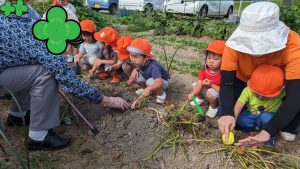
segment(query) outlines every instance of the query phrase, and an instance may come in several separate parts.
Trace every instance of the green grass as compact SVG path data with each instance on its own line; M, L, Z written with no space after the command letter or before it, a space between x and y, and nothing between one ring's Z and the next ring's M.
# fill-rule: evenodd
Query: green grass
M148 31L153 29L154 28L144 26L134 25L129 25L127 31L130 32L143 32Z
M193 61L189 63L185 62L186 61L181 61L175 58L174 59L171 66L170 71L174 70L181 73L190 74L194 76L198 76L199 70L202 66L204 64L200 61ZM156 58L166 69L166 64L167 64L163 55L159 54L155 54ZM169 61L170 60L170 56L168 56Z
M239 9L240 1L235 1L234 4L234 13L237 15ZM249 5L252 3L249 1L243 1L241 9L241 11Z
M42 150L39 154L31 155L30 161L31 167L32 169L45 168L55 168L61 164L62 164L65 157L57 153L51 154L53 153L46 152L42 152Z

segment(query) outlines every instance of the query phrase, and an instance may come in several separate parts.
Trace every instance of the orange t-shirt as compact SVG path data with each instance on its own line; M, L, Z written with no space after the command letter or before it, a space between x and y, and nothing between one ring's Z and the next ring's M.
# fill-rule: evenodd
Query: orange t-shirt
M258 57L253 56L237 51L226 46L223 52L221 70L230 71L236 71L236 77L241 80L245 82L249 80L252 73L258 65L263 64L267 64L280 67L284 72L286 81L287 80L300 79L300 37L295 31L290 31L288 37L287 43L285 48L279 51L278 51Z

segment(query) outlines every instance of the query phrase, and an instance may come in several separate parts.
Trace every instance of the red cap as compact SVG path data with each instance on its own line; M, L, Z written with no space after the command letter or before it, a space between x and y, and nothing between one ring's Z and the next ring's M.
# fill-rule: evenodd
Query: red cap
M212 40L214 41L210 42L207 48L203 50L203 52L206 56L207 52L208 51L218 54L222 56L224 48L225 48L225 41L223 40Z
M96 31L96 24L91 20L84 20L80 22L81 30L82 31L93 33Z
M141 38L137 38L132 41L130 45L127 49L129 52L137 53L138 54L145 55L150 59L154 60L156 58L151 54L152 50L152 46L151 44L148 40Z
M119 59L124 60L128 59L130 54L129 53L127 50L127 48L131 43L133 39L130 35L128 36L123 36L117 41L117 45L116 49L117 51L117 55Z
M248 86L253 92L262 96L269 97L274 97L278 96L281 92L283 88L284 84L284 75L282 69L278 67L270 65L262 64L264 65L259 65L254 71L251 76L249 83L248 81Z
M97 41L102 42L108 45L111 45L113 49L114 48L116 47L116 43L119 38L119 36L118 32L114 29L110 27L106 27L102 29L94 34L94 37Z

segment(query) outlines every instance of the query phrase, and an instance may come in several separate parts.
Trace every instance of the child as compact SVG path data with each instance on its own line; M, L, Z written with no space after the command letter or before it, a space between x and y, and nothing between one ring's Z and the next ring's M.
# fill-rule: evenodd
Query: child
M271 119L282 103L282 100L285 95L285 92L283 92L284 84L284 78L283 71L278 67L263 64L257 67L251 76L247 86L242 92L234 107L234 114L238 126L248 131L259 130ZM269 144L274 145L273 139L271 139ZM245 105L247 105L247 109L242 110Z
M105 69L107 71L118 70L122 69L125 74L129 77L131 74L134 67L130 61L129 57L130 53L127 51L127 47L129 46L133 39L130 35L128 36L122 36L117 42L117 48L116 46L118 60L117 63L111 66L110 66Z
M119 36L118 32L114 29L110 27L106 27L99 31L100 32L95 33L95 39L100 42L103 42L105 45L103 51L100 56L100 58L97 58L96 62L93 68L90 72L90 76L91 76L97 71L95 70L100 70L101 72L102 73L97 76L103 79L105 79L109 77L109 73L105 71L105 67L106 68L116 63L117 63L117 53L115 52L116 48L116 44L119 38ZM114 70L111 72L112 78L111 82L113 83L117 83L121 81L121 77L119 73Z
M218 109L218 101L220 86L221 77L220 72L221 60L224 48L225 48L225 41L221 40L213 40L203 52L206 58L205 61L205 67L199 71L198 81L192 92L188 95L188 99L191 100L193 95L196 96L200 94L201 93L205 96L209 103L210 104L207 113L206 111L206 116L213 118L217 115ZM201 101L200 100L197 96L196 99L199 103ZM192 100L191 105L193 105L193 101Z
M159 103L164 103L166 97L166 93L165 91L169 84L168 80L170 79L169 74L163 67L160 63L156 61L154 57L151 53L152 49L150 42L145 39L138 38L133 40L130 45L127 49L130 54L130 59L135 67L131 74L130 79L133 79L138 85L142 87L142 89L137 90L135 94L141 95L140 99L141 98L149 96L151 93L155 93L157 97L156 102ZM139 102L140 98L132 104L132 108L135 108Z
M68 18L68 19L76 17L77 19L76 12L77 12L74 6L66 0L53 0L52 2L52 6L58 5L63 7L67 12L69 17ZM73 62L74 59L75 61L74 56L76 56L79 52L79 50L78 45L69 44L67 50L67 62ZM77 21L79 20L73 19Z
M80 22L81 30L81 34L84 41L80 46L79 52L75 60L75 64L83 64L83 69L87 70L91 69L93 65L94 65L97 58L100 54L102 49L102 44L101 44L94 39L94 34L96 30L96 26L94 22L90 20L82 20L84 21Z

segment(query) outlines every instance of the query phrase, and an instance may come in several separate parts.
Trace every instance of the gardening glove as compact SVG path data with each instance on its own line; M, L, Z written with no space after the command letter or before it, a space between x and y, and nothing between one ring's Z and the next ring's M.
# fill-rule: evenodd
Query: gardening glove
M123 99L119 97L109 97L110 99L110 103L105 106L109 106L107 107L122 109L123 111L130 108L130 104L128 102Z

